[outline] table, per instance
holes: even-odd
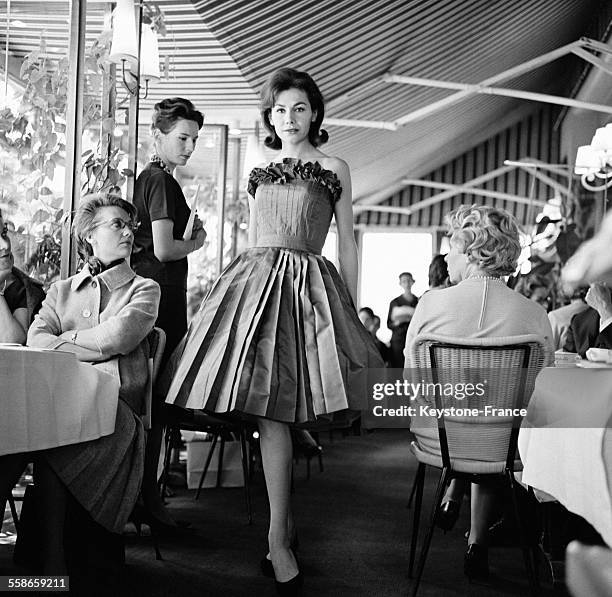
[[[523,465],[522,482],[553,497],[567,509],[588,521],[599,533],[608,545],[612,547],[612,436],[610,426],[612,419],[612,369],[583,369],[579,367],[545,368],[538,376],[528,410],[519,434],[519,449]]]
[[[0,455],[33,451],[88,441],[113,433],[117,408],[119,381],[116,377],[100,370],[93,365],[79,362],[74,354],[68,352],[3,345],[0,346]]]

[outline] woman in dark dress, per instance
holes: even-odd
[[[199,219],[195,218],[191,239],[182,240],[191,213],[178,181],[172,176],[176,167],[185,165],[195,148],[199,131],[203,124],[203,116],[188,99],[168,97],[154,106],[151,129],[154,142],[154,154],[136,180],[133,202],[138,211],[141,225],[135,236],[131,265],[137,274],[155,280],[161,287],[161,299],[156,326],[164,330],[167,338],[161,368],[187,331],[187,255],[203,247],[206,234]],[[152,427],[148,434],[144,480],[142,494],[153,524],[174,526],[174,522],[167,513],[157,493],[157,470],[163,432],[161,405],[154,404]]]
[[[170,98],[155,104],[151,128],[154,141],[154,155],[136,180],[133,202],[139,213],[140,227],[135,235],[134,250],[131,263],[135,273],[155,280],[161,287],[161,302],[156,325],[165,331],[166,343],[163,362],[168,358],[187,330],[187,308],[186,297],[187,275],[187,255],[202,248],[206,235],[200,221],[196,218],[190,240],[183,240],[183,235],[188,222],[190,211],[180,186],[173,174],[176,167],[185,165],[195,148],[199,130],[203,124],[203,116],[188,99]]]

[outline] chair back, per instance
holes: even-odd
[[[141,419],[146,430],[151,428],[153,393],[155,384],[160,368],[166,342],[166,336],[164,331],[160,328],[154,327],[147,337],[149,349],[148,358],[148,378],[144,406],[144,411]]]
[[[536,376],[545,364],[545,340],[535,334],[509,337],[463,339],[432,334],[424,334],[417,337],[410,347],[414,369],[410,370],[412,377],[417,376],[421,382],[432,384],[417,403],[417,407],[436,408],[435,414],[413,418],[411,429],[416,436],[422,449],[442,457],[443,466],[451,467],[453,459],[494,463],[505,462],[509,468],[513,468],[519,429],[522,418],[520,409],[526,408],[532,393]]]

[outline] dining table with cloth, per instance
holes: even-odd
[[[580,516],[590,523],[608,545],[612,547],[612,413],[612,368],[583,361],[579,365],[545,368],[538,375],[526,415],[520,429],[518,445],[523,467],[522,482],[536,490],[536,495],[541,501],[556,500],[568,510]]]
[[[61,351],[0,344],[0,455],[30,452],[85,442],[114,433],[119,390],[119,379],[91,364],[79,362],[75,354]]]

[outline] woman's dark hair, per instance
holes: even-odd
[[[328,141],[328,133],[320,128],[324,118],[324,99],[318,87],[312,78],[307,73],[289,68],[281,68],[271,75],[262,91],[260,110],[263,123],[270,135],[265,138],[264,144],[271,149],[281,149],[282,143],[275,131],[270,119],[270,114],[279,93],[291,89],[299,89],[307,95],[312,111],[316,112],[316,116],[310,127],[308,137],[311,144],[316,147]]]
[[[172,130],[176,124],[178,120],[182,119],[197,122],[199,130],[203,125],[204,118],[202,113],[196,109],[191,101],[183,98],[176,97],[172,98],[167,98],[155,104],[152,117],[151,130],[159,129],[162,133],[166,134]]]
[[[438,254],[433,257],[433,258],[430,264],[428,274],[429,285],[431,288],[441,286],[447,282],[448,278],[448,268],[444,255]]]
[[[93,250],[90,243],[85,239],[94,226],[95,218],[99,209],[104,207],[115,206],[120,208],[126,212],[132,222],[136,222],[137,218],[137,210],[133,205],[117,195],[106,193],[99,193],[84,196],[75,214],[72,226],[73,235],[77,243],[77,250],[80,256],[84,261],[88,261],[93,255]]]

